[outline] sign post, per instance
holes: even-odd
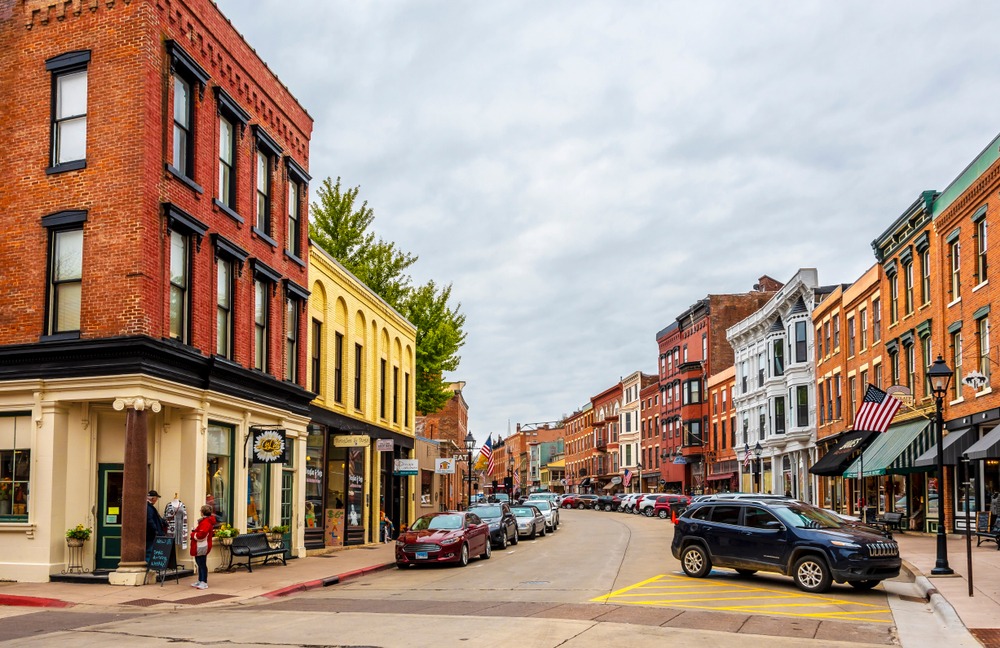
[[[154,540],[149,561],[147,567],[147,571],[153,571],[157,574],[160,581],[161,587],[166,579],[168,570],[173,570],[177,582],[179,583],[179,572],[174,549],[174,538],[169,536],[157,536]]]

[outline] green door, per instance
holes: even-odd
[[[100,464],[98,478],[98,514],[95,546],[96,550],[95,570],[115,570],[121,559],[123,464]]]

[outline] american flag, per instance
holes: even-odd
[[[876,431],[882,433],[886,432],[902,403],[899,399],[894,398],[875,386],[869,384],[866,391],[861,404],[857,411],[853,429],[863,431]]]
[[[513,473],[513,489],[516,493],[520,488],[520,479],[519,472],[515,471]]]
[[[628,487],[632,478],[632,473],[627,467],[624,471],[623,486]]]
[[[743,464],[745,468],[750,468],[752,458],[749,445],[747,442],[745,445],[745,454]]]
[[[481,454],[486,457],[488,462],[486,475],[492,475],[494,470],[495,464],[492,448],[492,439],[490,435],[481,450]]]

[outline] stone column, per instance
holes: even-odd
[[[113,406],[116,411],[127,410],[123,481],[122,508],[122,558],[116,571],[109,575],[109,583],[113,585],[129,585],[133,586],[145,584],[146,569],[145,556],[145,535],[146,499],[149,488],[147,481],[148,439],[147,429],[148,409],[155,413],[160,411],[160,403],[138,398],[115,399]]]

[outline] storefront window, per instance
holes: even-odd
[[[30,467],[31,463],[30,430],[27,417],[3,416],[0,420],[0,521],[11,522],[27,522],[30,499]]]
[[[268,525],[268,509],[270,486],[269,482],[270,472],[268,464],[251,464],[248,471],[247,488],[247,530],[260,529]]]
[[[432,495],[433,471],[427,470],[420,470],[421,480],[421,500],[420,502],[422,507],[428,507],[432,506]]]
[[[364,464],[365,448],[350,448],[347,453],[347,470],[348,498],[346,515],[347,521],[347,527],[346,544],[363,544],[365,536],[364,497]]]
[[[210,423],[207,432],[207,501],[213,507],[217,519],[221,522],[232,523],[232,492],[233,468],[232,449],[233,427]]]
[[[326,475],[326,507],[323,518],[324,522],[325,540],[326,546],[339,546],[344,544],[345,533],[346,477],[347,470],[346,466],[347,452],[346,448],[338,448],[332,447],[332,436],[328,453]]]
[[[324,429],[310,426],[306,442],[305,491],[304,526],[307,531],[311,529],[321,529],[323,524],[323,511],[324,457],[325,435]]]

